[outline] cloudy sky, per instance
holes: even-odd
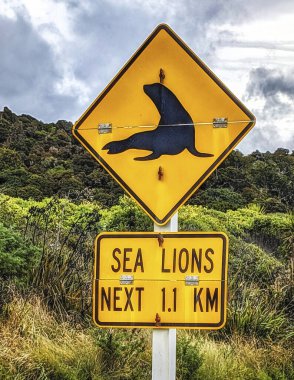
[[[29,114],[45,122],[54,122],[60,119],[76,121],[80,116],[156,26],[163,22],[169,24],[192,49],[248,108],[256,115],[257,125],[237,148],[247,154],[257,149],[261,151],[273,151],[280,146],[294,150],[294,0],[104,0],[0,0],[0,108],[7,106],[17,114]]]

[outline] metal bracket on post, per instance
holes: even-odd
[[[153,329],[152,344],[152,380],[176,380],[176,329]],[[163,226],[159,226],[154,223],[154,232],[178,232],[178,213],[176,213],[167,224]]]

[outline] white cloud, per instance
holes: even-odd
[[[2,0],[1,5],[1,10],[0,14],[10,19],[15,20],[17,19],[17,13],[16,13],[18,9],[22,8],[22,4],[20,0]]]

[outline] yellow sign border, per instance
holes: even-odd
[[[167,24],[159,24],[156,28],[144,42],[108,85],[102,92],[93,102],[73,126],[72,131],[73,135],[85,148],[106,170],[119,184],[143,209],[156,224],[161,225],[166,224],[175,213],[192,195],[211,174],[224,160],[234,148],[237,144],[253,127],[255,123],[255,117],[245,106],[223,83],[209,68],[184,42]],[[81,125],[123,75],[143,51],[151,42],[161,30],[165,30],[178,44],[207,74],[232,100],[248,117],[250,121],[242,131],[228,147],[224,151],[218,158],[184,195],[161,220],[137,195],[125,182],[87,142],[79,132],[78,130]]]
[[[93,318],[94,323],[99,327],[106,328],[112,327],[121,328],[169,328],[192,329],[205,329],[216,330],[222,328],[226,322],[227,289],[228,256],[228,248],[229,240],[227,235],[222,232],[140,232],[104,232],[97,235],[95,240],[94,259],[93,294],[93,302],[92,306]],[[154,320],[154,322],[112,322],[114,321],[104,322],[99,321],[98,303],[99,285],[99,273],[100,243],[102,239],[116,239],[137,238],[144,239],[146,238],[157,239],[160,234],[164,239],[173,238],[185,239],[190,238],[220,238],[223,240],[222,263],[221,294],[220,308],[221,312],[221,317],[219,323],[162,323],[158,326]]]

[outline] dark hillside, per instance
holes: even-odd
[[[56,123],[45,124],[28,115],[17,116],[5,107],[3,112],[0,112],[0,191],[8,195],[17,196],[25,199],[32,198],[38,200],[58,194],[58,195],[75,199],[76,193],[85,192],[85,196],[98,201],[107,206],[116,203],[122,191],[112,179],[72,136],[71,132],[72,122],[60,121]]]
[[[7,195],[21,197],[25,199],[32,198],[38,200],[55,195],[76,199],[77,195],[93,200],[99,201],[103,206],[110,206],[116,204],[119,197],[123,192],[115,182],[73,137],[71,131],[72,123],[65,121],[46,124],[28,115],[17,116],[6,107],[0,114],[0,191]],[[202,205],[223,211],[240,208],[252,202],[260,204],[266,212],[284,212],[293,208],[294,200],[294,152],[290,153],[287,149],[278,148],[274,153],[267,152],[262,154],[258,151],[246,156],[238,151],[234,151],[204,184],[195,196],[190,199],[190,204]]]

